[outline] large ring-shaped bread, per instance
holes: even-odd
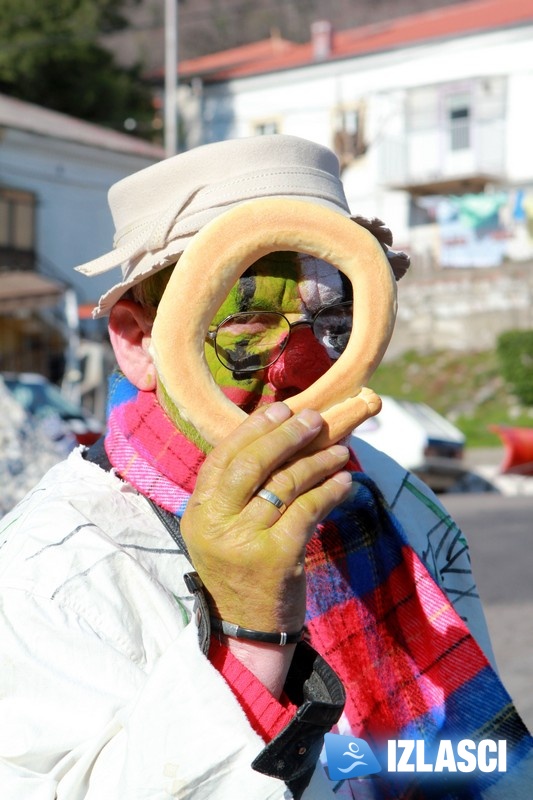
[[[308,254],[324,260],[344,273],[352,283],[354,300],[353,328],[346,350],[325,374],[307,389],[286,401],[294,412],[313,407],[322,413],[326,422],[322,445],[341,440],[361,419],[361,388],[380,362],[391,337],[396,313],[396,287],[391,268],[382,247],[370,232],[341,214],[310,202],[283,198],[261,198],[243,203],[225,212],[203,227],[187,246],[171,276],[160,302],[152,331],[152,352],[158,373],[166,392],[183,418],[213,447],[246,418],[247,414],[225,396],[212,377],[204,353],[206,334],[216,313],[240,276],[258,259],[271,252],[290,251]]]

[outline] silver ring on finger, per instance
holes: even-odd
[[[255,496],[263,499],[275,506],[281,515],[287,510],[286,504],[274,493],[269,490],[265,489],[261,489],[256,492]]]

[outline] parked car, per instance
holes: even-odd
[[[424,403],[408,401],[382,395],[382,410],[378,415],[367,420],[354,431],[355,436],[359,437],[393,458],[401,465],[419,476],[435,491],[440,492],[449,490],[464,476],[466,469],[462,461],[464,452],[465,438],[461,431],[433,409]]]
[[[12,373],[6,372],[1,374],[5,385],[13,395],[17,401],[31,416],[39,418],[55,417],[60,419],[79,444],[91,445],[104,433],[104,426],[100,421],[84,408],[73,403],[63,396],[59,388],[42,375],[35,373]]]

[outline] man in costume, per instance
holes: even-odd
[[[110,335],[120,369],[111,377],[108,428],[100,448],[75,452],[56,468],[3,520],[0,529],[1,672],[0,783],[6,797],[18,799],[249,798],[528,798],[531,784],[531,739],[496,674],[464,538],[437,499],[415,478],[356,438],[315,452],[309,449],[324,424],[316,409],[292,414],[284,401],[323,375],[345,346],[351,328],[351,288],[336,268],[298,253],[274,253],[255,262],[235,284],[210,326],[204,353],[214,379],[228,397],[251,416],[211,452],[169,396],[154,361],[151,331],[169,274],[195,233],[229,207],[257,197],[297,197],[350,216],[332,152],[294,137],[276,136],[217,143],[167,160],[120,182],[109,195],[117,229],[116,250],[82,268],[89,274],[123,264],[123,280],[101,299],[96,314],[110,313]],[[447,776],[378,774],[342,782],[330,781],[319,758],[327,731],[364,738],[377,753],[388,739],[423,739],[429,750],[441,740],[506,740],[508,771]],[[398,278],[406,268],[406,258],[389,250],[392,237],[380,222],[360,220],[380,241]]]

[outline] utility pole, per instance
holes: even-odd
[[[178,0],[165,0],[165,80],[164,103],[164,134],[165,152],[167,157],[174,155],[177,151],[178,112],[177,101],[178,71]]]

